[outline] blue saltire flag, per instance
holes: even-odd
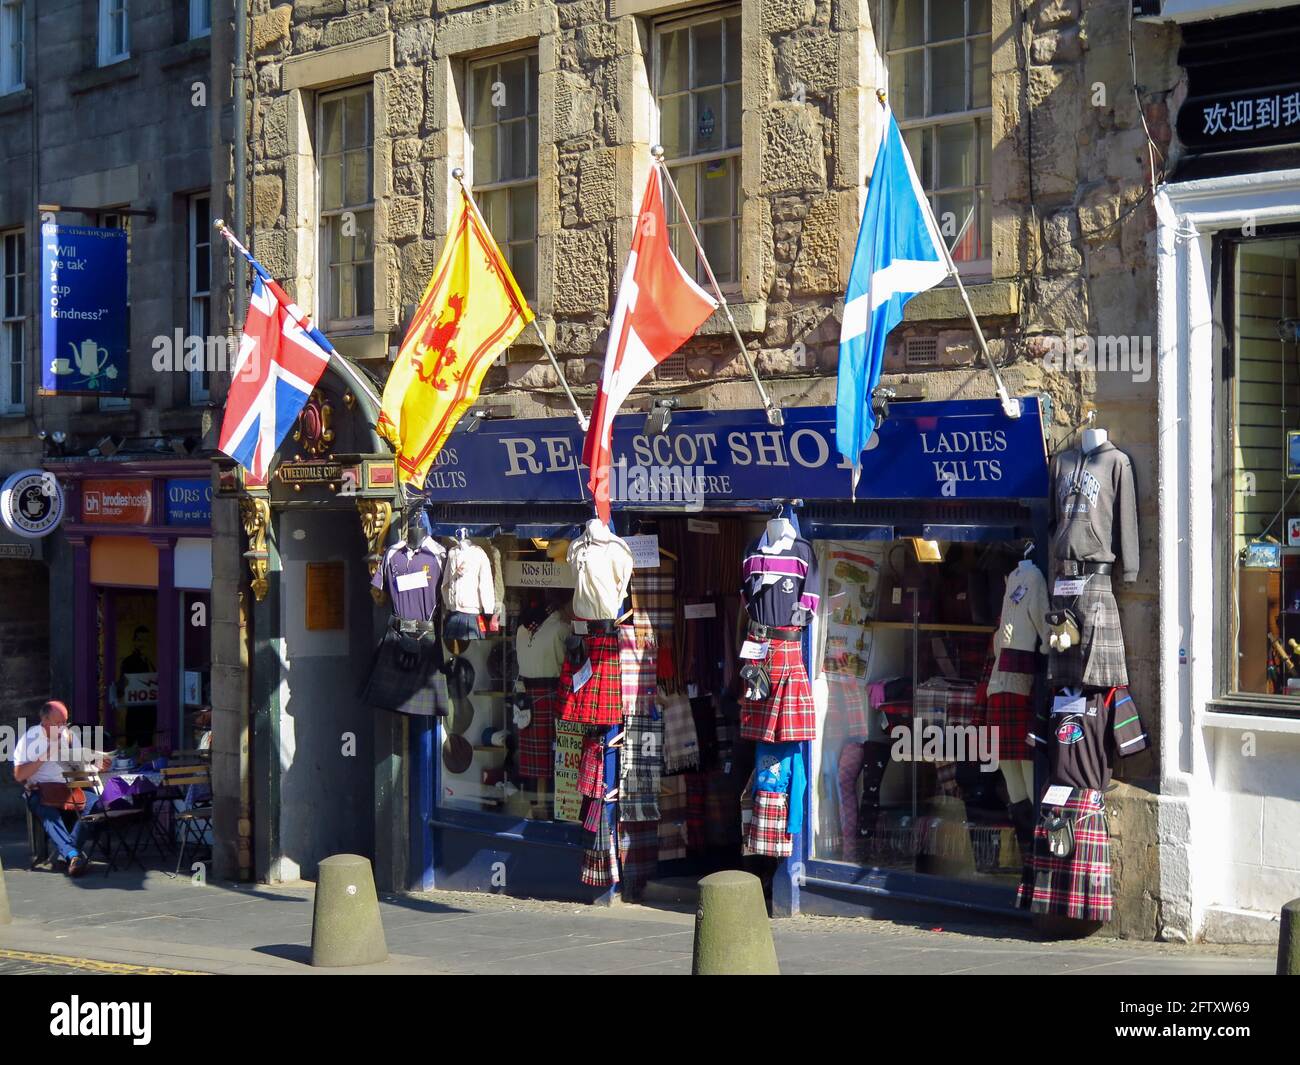
[[[913,296],[941,282],[949,273],[940,235],[891,110],[882,105],[882,135],[872,173],[846,294],[840,342],[837,390],[837,448],[853,466],[853,484],[855,488],[861,468],[861,456],[877,424],[870,398],[880,379],[887,335],[902,319],[904,306]]]

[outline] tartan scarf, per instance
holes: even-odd
[[[661,777],[664,742],[664,719],[650,714],[637,713],[625,716],[626,733],[620,759],[619,817],[621,821],[634,822],[658,821],[660,817],[658,799]]]
[[[670,774],[697,767],[699,763],[699,744],[689,700],[682,694],[667,695],[662,699],[664,736],[663,749],[664,772]]]

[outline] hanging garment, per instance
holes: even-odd
[[[754,789],[756,793],[760,791],[785,794],[789,797],[787,831],[793,835],[802,831],[804,804],[807,780],[803,756],[799,744],[791,743],[762,743],[757,746],[755,754]]]
[[[1002,693],[1031,694],[1039,662],[1039,653],[1046,654],[1049,629],[1046,616],[1049,609],[1046,579],[1036,565],[1025,559],[1007,577],[997,629],[994,636],[994,666],[989,680],[988,693],[990,697]]]
[[[640,629],[645,628],[655,632],[659,644],[669,643],[673,632],[675,561],[661,554],[658,567],[634,569],[629,586],[635,625]]]
[[[1089,452],[1074,448],[1059,453],[1053,461],[1052,478],[1053,559],[1108,564],[1122,561],[1122,577],[1127,583],[1136,580],[1139,569],[1138,523],[1135,481],[1129,457],[1107,440]]]
[[[584,736],[579,764],[578,789],[579,794],[585,797],[603,800],[605,792],[605,775],[604,771],[605,755],[604,736],[598,731]]]
[[[763,791],[752,791],[747,789],[742,801],[742,818],[743,832],[742,853],[775,857],[789,857],[792,853],[792,836],[787,832],[788,810],[788,798],[786,794]]]
[[[650,878],[656,874],[659,850],[659,824],[655,821],[630,822],[623,819],[620,803],[618,830],[619,860],[624,896],[630,901],[635,901]]]
[[[1112,589],[1111,578],[1108,574],[1091,573],[1086,575],[1083,590],[1078,596],[1052,596],[1052,610],[1072,609],[1077,619],[1080,631],[1080,640],[1065,651],[1050,650],[1048,673],[1053,687],[1071,687],[1081,685],[1103,688],[1128,685],[1125,647],[1118,608]]]
[[[551,779],[554,775],[555,716],[559,705],[558,682],[555,678],[531,678],[523,677],[522,681],[529,700],[529,725],[519,730],[518,771],[521,776],[532,779]]]
[[[1108,833],[1104,816],[1104,801],[1101,791],[1093,789],[1073,789],[1067,801],[1058,807],[1045,808],[1035,827],[1033,853],[1029,869],[1017,892],[1017,905],[1036,913],[1057,915],[1080,920],[1109,921],[1112,915],[1112,872]],[[1072,826],[1073,850],[1067,857],[1051,854],[1049,841],[1051,818],[1068,820]]]
[[[1127,687],[1115,687],[1106,691],[1085,695],[1076,689],[1061,692],[1036,717],[1029,735],[1030,746],[1046,751],[1049,764],[1048,785],[1064,785],[1079,789],[1104,791],[1110,782],[1113,765],[1116,757],[1128,757],[1148,748],[1149,740]]]
[[[653,709],[656,688],[658,649],[652,637],[644,637],[632,626],[620,626],[618,631],[623,707],[624,714],[649,714]]]
[[[518,676],[536,679],[559,677],[565,658],[565,641],[571,632],[571,627],[558,609],[533,626],[519,625],[515,633],[515,646]]]
[[[577,691],[573,691],[574,677],[584,668],[566,656],[559,681],[560,701],[560,715],[564,720],[606,726],[620,723],[623,712],[623,695],[619,639],[611,623],[605,623],[602,631],[591,632],[580,638],[592,673]]]
[[[371,581],[372,587],[387,591],[394,614],[374,654],[361,698],[370,707],[417,716],[444,715],[447,711],[448,699],[446,679],[442,672],[443,654],[436,627],[438,589],[446,551],[428,536],[415,548],[401,540],[387,550]]]
[[[582,854],[580,878],[582,883],[597,887],[607,887],[619,883],[619,877],[616,847],[611,824],[611,807],[600,800],[590,800],[597,811],[597,830]]]
[[[664,770],[666,774],[678,773],[699,766],[699,745],[689,699],[680,694],[664,694],[661,699],[664,724]]]
[[[742,697],[740,701],[740,738],[760,742],[780,742],[813,740],[816,732],[814,703],[803,660],[800,629],[791,628],[759,630],[751,623],[749,639],[768,643],[767,657],[760,663],[770,677],[770,690],[765,697],[752,699]]]
[[[387,550],[371,581],[372,587],[386,591],[396,617],[409,620],[434,621],[438,608],[438,592],[447,551],[430,537],[425,537],[418,546],[409,546],[405,540],[399,541]]]
[[[811,543],[798,535],[784,543],[771,544],[766,529],[746,552],[742,567],[742,594],[746,610],[750,618],[759,625],[781,628],[805,626],[815,612],[819,602],[816,562]]]
[[[567,560],[576,573],[572,607],[575,618],[588,619],[616,619],[620,614],[633,572],[633,558],[628,544],[600,523],[592,521],[580,537],[572,542],[567,553]]]
[[[661,816],[658,801],[662,775],[664,740],[664,721],[658,714],[637,712],[625,716],[625,739],[620,754],[619,819],[624,822],[657,822]]]
[[[443,573],[442,586],[443,604],[448,612],[473,615],[492,615],[497,609],[494,573],[490,557],[482,547],[467,541],[457,541],[448,549]]]

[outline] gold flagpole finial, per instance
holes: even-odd
[[[877,98],[881,104],[885,104],[887,101],[887,95],[884,89],[878,89],[876,91]]]

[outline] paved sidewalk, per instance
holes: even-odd
[[[383,896],[381,907],[391,957],[388,963],[359,970],[313,970],[309,964],[313,885],[201,885],[160,872],[119,871],[103,877],[100,866],[76,881],[48,871],[26,872],[26,841],[5,837],[0,843],[13,924],[0,927],[0,951],[37,954],[202,973],[324,974],[341,972],[481,974],[690,974],[694,915],[642,906],[593,907],[441,892],[418,896]],[[1028,929],[975,916],[936,930],[920,910],[917,923],[810,917],[776,921],[774,931],[783,974],[1056,974],[1225,975],[1271,974],[1275,966],[1272,947],[1185,947],[1094,939],[1062,943],[1037,942]]]

